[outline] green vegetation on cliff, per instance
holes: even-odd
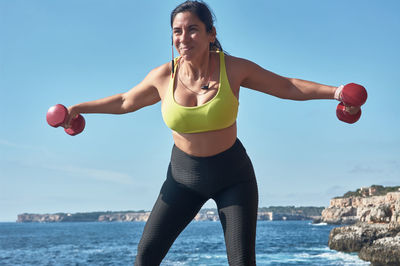
[[[370,187],[364,188],[360,188],[355,191],[350,191],[346,192],[343,196],[335,197],[336,198],[340,198],[359,197],[380,196],[381,196],[385,195],[390,192],[395,192],[399,191],[400,187],[400,186],[386,187],[385,187],[381,185],[373,185]]]

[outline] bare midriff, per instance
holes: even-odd
[[[173,131],[173,138],[176,146],[183,151],[188,154],[195,156],[202,157],[206,157],[215,155],[224,151],[228,149],[235,143],[237,136],[237,127],[235,122],[232,126],[220,130],[210,131],[198,133],[180,133]]]

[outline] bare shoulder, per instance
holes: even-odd
[[[236,75],[240,75],[240,76],[244,77],[256,67],[257,67],[257,64],[249,60],[243,58],[237,57],[230,55],[225,55],[226,67]]]
[[[245,67],[255,63],[252,62],[252,61],[242,58],[226,54],[225,55],[225,59],[227,64],[232,65],[236,67]]]
[[[225,62],[227,66],[227,67],[234,68],[238,67],[239,65],[243,64],[244,59],[242,58],[236,57],[231,55],[225,54]]]
[[[231,61],[231,68],[233,69],[233,73],[239,77],[240,81],[240,86],[271,94],[271,88],[275,88],[279,87],[286,86],[287,80],[283,77],[272,72],[249,60],[230,56],[226,59]]]
[[[144,79],[138,84],[125,93],[123,95],[124,99],[125,111],[130,112],[135,111],[147,106],[154,104],[162,99],[168,86],[171,69],[167,62],[163,65],[156,67],[150,71]]]
[[[146,78],[147,79],[151,79],[154,83],[155,86],[159,84],[159,83],[163,83],[170,78],[171,74],[171,64],[169,63],[165,63],[151,70]]]
[[[254,69],[254,67],[256,64],[246,59],[229,55],[225,55],[225,61],[227,73],[232,89],[237,90],[239,89],[243,82],[249,75]]]
[[[147,85],[156,88],[161,98],[166,90],[168,86],[170,80],[171,74],[171,63],[165,63],[151,70],[142,82]]]

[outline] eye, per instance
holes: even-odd
[[[197,32],[198,30],[199,29],[195,26],[191,27],[189,29],[190,32]]]
[[[176,29],[173,29],[173,33],[174,35],[178,35],[182,33],[182,30],[178,28],[174,28]]]

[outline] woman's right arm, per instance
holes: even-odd
[[[123,114],[135,111],[147,106],[157,103],[160,99],[159,91],[157,89],[157,85],[162,77],[161,67],[153,70],[148,74],[144,80],[127,92],[114,95],[101,99],[77,104],[72,106],[68,107],[69,115],[64,127],[68,128],[72,119],[81,113],[94,113],[117,114]]]

